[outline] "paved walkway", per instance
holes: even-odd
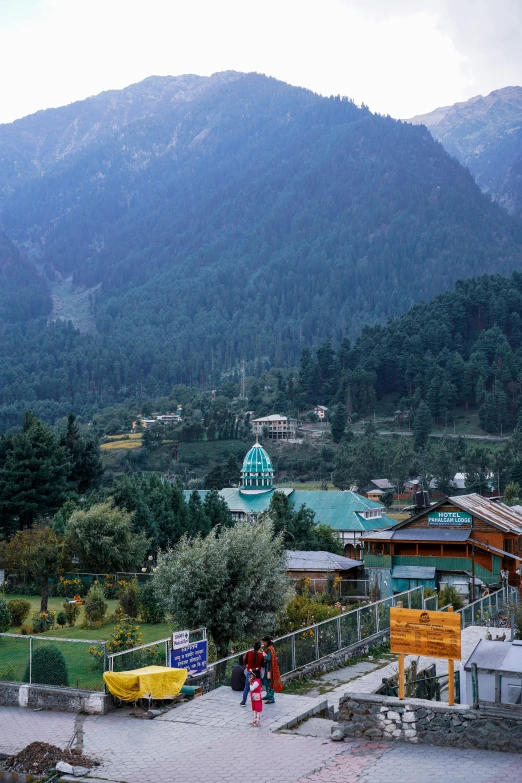
[[[294,733],[275,733],[267,727],[258,729],[248,726],[248,713],[240,727],[204,726],[186,721],[160,720],[149,721],[132,718],[125,709],[104,716],[81,717],[83,752],[103,762],[93,772],[97,779],[122,783],[171,783],[174,779],[187,783],[425,783],[520,783],[520,757],[516,755],[407,745],[350,741],[335,743],[320,736],[304,736]],[[12,753],[35,739],[49,741],[64,747],[73,737],[75,716],[16,708],[0,708],[0,752]],[[237,710],[246,713],[238,704]]]
[[[235,692],[227,687],[220,687],[204,696],[183,704],[159,717],[155,720],[173,723],[185,723],[207,727],[226,727],[230,729],[243,729],[252,719],[252,710],[249,702],[246,707],[240,707],[241,693]],[[316,697],[278,694],[275,704],[264,705],[262,716],[262,729],[273,731],[288,728],[328,707],[327,696]]]
[[[348,689],[344,680],[332,693],[301,696],[278,694],[275,705],[264,705],[261,728],[251,727],[252,709],[239,707],[240,694],[221,688],[200,698],[177,707],[152,721],[135,717],[130,709],[121,709],[104,716],[79,716],[63,713],[15,708],[0,708],[0,752],[13,754],[37,739],[65,747],[74,740],[74,747],[102,763],[93,772],[96,778],[122,783],[168,783],[179,779],[186,783],[425,783],[516,783],[520,780],[520,756],[483,751],[459,750],[416,745],[377,743],[354,740],[335,743],[328,739],[332,722],[314,717],[289,729],[296,721],[320,709],[326,700]],[[335,685],[341,676],[364,675],[349,684],[349,690],[360,689],[360,681],[366,681],[362,688],[368,690],[373,680],[380,682],[386,667],[368,671],[381,661],[369,661],[329,673],[323,681]],[[485,629],[466,629],[463,658],[467,656]]]

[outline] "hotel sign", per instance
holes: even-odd
[[[472,518],[471,514],[463,512],[443,511],[428,512],[428,525],[433,526],[458,526],[467,525],[471,526],[472,522]]]

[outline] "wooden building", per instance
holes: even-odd
[[[505,572],[510,585],[519,587],[522,556],[522,516],[505,504],[474,494],[446,497],[433,505],[417,512],[409,519],[390,530],[373,531],[363,535],[365,568],[370,579],[378,581],[383,597],[420,584],[427,586],[455,585],[466,598],[471,596],[472,575],[475,574],[475,585],[500,585],[503,579],[501,572]],[[476,598],[480,597],[480,590],[476,589]]]

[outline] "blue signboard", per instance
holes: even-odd
[[[196,642],[179,648],[171,650],[171,667],[176,668],[183,668],[187,669],[189,675],[194,675],[207,671],[208,650],[207,652],[207,640]]]

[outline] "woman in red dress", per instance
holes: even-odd
[[[259,726],[261,714],[263,708],[261,674],[259,669],[253,669],[250,674],[250,692],[252,707],[253,712],[254,710],[254,719],[251,723],[252,726]]]

